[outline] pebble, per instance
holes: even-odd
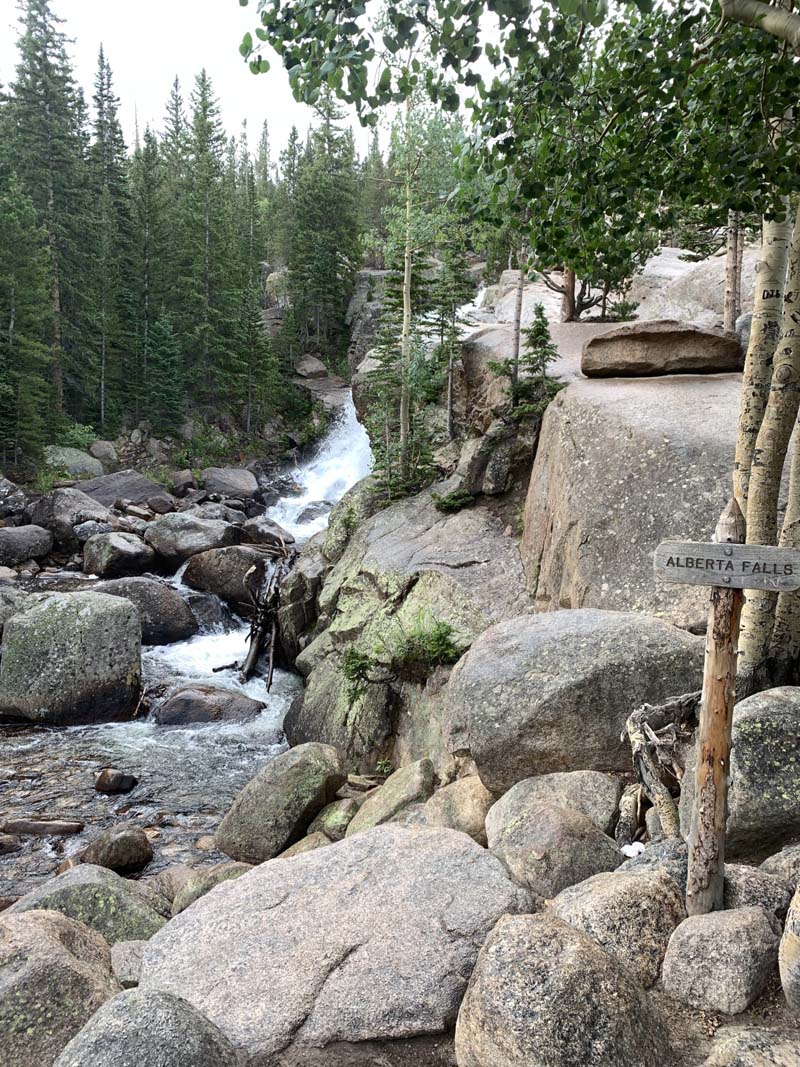
[[[126,793],[131,791],[138,783],[138,779],[132,775],[115,768],[107,767],[100,772],[95,782],[95,789],[99,792],[110,794]]]
[[[0,833],[0,855],[15,852],[20,850],[22,846],[18,837],[14,835],[5,833]]]

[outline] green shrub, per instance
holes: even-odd
[[[70,447],[86,451],[97,440],[98,436],[91,425],[75,422],[66,424],[58,437],[57,444],[62,447]]]
[[[437,510],[445,514],[450,514],[455,513],[474,503],[475,497],[469,492],[463,489],[459,489],[443,495],[432,492],[432,496],[435,502],[435,506]]]
[[[370,674],[378,665],[375,659],[360,651],[354,646],[350,646],[345,651],[339,668],[347,683],[346,689],[349,705],[351,706],[366,693],[368,686],[371,682]]]
[[[403,633],[399,641],[391,650],[393,669],[400,675],[413,680],[423,681],[428,678],[436,667],[455,663],[464,652],[463,642],[458,642],[455,628],[449,623],[443,620],[419,617],[413,630]]]

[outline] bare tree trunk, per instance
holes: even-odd
[[[738,633],[743,595],[741,590],[714,587],[711,596],[711,607],[706,638],[706,652],[697,746],[694,801],[689,839],[689,859],[686,904],[688,915],[704,914],[723,907],[725,834],[727,813],[727,798],[736,671]],[[716,542],[741,544],[745,539],[745,521],[736,501],[733,497],[721,516],[715,532]]]
[[[791,232],[791,221],[787,199],[785,215],[771,220],[764,219],[762,225],[762,249],[756,272],[753,316],[744,370],[734,473],[734,493],[742,511],[746,513],[752,459],[757,437],[766,408],[773,371],[773,359],[780,334],[784,288]]]
[[[516,403],[516,389],[519,379],[519,362],[521,343],[521,321],[527,260],[526,251],[523,246],[519,255],[519,275],[517,283],[512,335],[511,357],[512,361],[511,382],[511,388],[512,408]]]
[[[757,436],[751,467],[747,512],[747,543],[774,545],[777,539],[777,510],[782,470],[800,399],[800,322],[796,310],[800,302],[800,209],[792,233],[785,293],[782,332],[774,359],[771,386],[763,421]],[[763,682],[772,635],[777,593],[765,590],[749,590],[743,612],[737,696],[742,697],[756,691]]]
[[[793,676],[800,658],[800,596],[797,591],[779,593],[772,635],[769,663],[771,680],[778,684],[784,684],[794,680]],[[779,543],[782,548],[800,548],[800,447],[796,435],[793,447],[787,507]]]
[[[734,211],[728,211],[726,247],[725,290],[724,299],[724,329],[732,333],[735,329],[737,297],[736,299],[738,256],[738,225],[737,216]]]
[[[47,241],[51,256],[52,273],[51,286],[52,338],[51,353],[51,378],[53,390],[53,402],[56,416],[62,415],[64,404],[63,396],[64,391],[62,351],[61,291],[56,237],[51,225],[49,229]],[[54,208],[54,194],[51,182],[48,188],[48,216],[51,221]]]
[[[572,268],[568,267],[564,269],[563,278],[563,293],[561,311],[561,322],[575,322],[576,306],[575,292],[576,284],[576,277],[575,272]]]
[[[735,316],[734,329],[735,324],[742,312],[742,289],[743,267],[743,259],[745,243],[745,231],[741,221],[741,216],[737,213],[737,259],[735,289]]]
[[[411,300],[412,269],[413,263],[412,227],[413,209],[413,176],[414,170],[410,156],[410,146],[407,145],[406,155],[405,196],[405,224],[403,294],[403,309],[401,335],[400,454],[399,460],[401,478],[407,479],[409,472],[410,418],[410,400],[408,378],[408,367],[410,356],[410,340],[412,311]],[[407,136],[410,135],[411,103],[410,98],[406,107]]]

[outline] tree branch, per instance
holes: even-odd
[[[760,0],[720,0],[723,18],[735,22],[760,29],[764,32],[786,43],[796,53],[800,52],[800,15],[787,9],[773,6]]]

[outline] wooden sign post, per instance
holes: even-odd
[[[800,589],[800,550],[745,544],[745,520],[735,499],[731,499],[720,517],[712,543],[663,542],[655,552],[655,574],[664,581],[713,586],[706,641],[703,684],[698,733],[694,799],[689,840],[689,864],[686,901],[688,915],[701,914],[723,908],[725,831],[739,627],[744,589],[755,588],[779,591]]]

